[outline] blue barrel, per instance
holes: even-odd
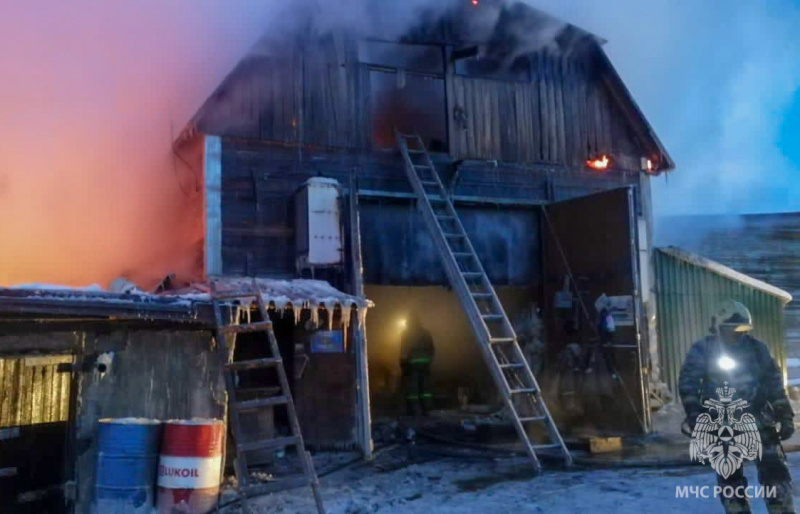
[[[98,446],[94,503],[94,512],[99,514],[112,513],[126,514],[151,513],[154,503],[154,493],[161,435],[161,423],[156,420],[133,418],[105,419],[99,421]]]

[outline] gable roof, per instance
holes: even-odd
[[[488,4],[498,10],[497,20],[474,29],[464,15],[467,3],[455,4],[453,8],[433,18],[429,13],[421,15],[416,26],[412,26],[397,42],[421,44],[446,45],[456,48],[473,45],[480,45],[489,53],[511,52],[511,56],[534,52],[538,48],[550,46],[557,47],[558,51],[583,53],[597,65],[601,79],[619,108],[624,120],[631,129],[634,137],[654,163],[653,175],[674,169],[674,162],[621,78],[602,47],[606,40],[572,24],[566,23],[523,2],[499,0],[482,0],[481,5]],[[176,144],[191,138],[213,110],[215,99],[226,92],[226,86],[233,84],[240,74],[246,74],[254,59],[265,52],[265,42],[261,39],[237,65],[203,104],[178,137]],[[374,34],[365,34],[367,39],[381,37]]]

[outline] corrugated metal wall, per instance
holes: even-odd
[[[676,258],[660,250],[654,253],[655,265],[657,301],[657,323],[660,363],[663,377],[672,392],[676,393],[680,370],[687,352],[693,343],[708,334],[712,312],[719,303],[725,300],[732,299],[742,302],[751,310],[755,325],[754,336],[764,342],[785,373],[785,360],[786,356],[785,341],[784,302],[777,297],[723,276],[708,269]]]
[[[0,428],[4,428],[67,421],[69,417],[71,371],[67,365],[72,362],[72,356],[47,356],[45,357],[35,357],[0,359]]]
[[[659,246],[677,246],[702,255],[736,270],[785,290],[796,298],[800,298],[800,212],[779,214],[699,216],[671,217],[660,223],[656,231]],[[786,307],[786,324],[787,356],[800,358],[800,301],[793,301]],[[793,378],[800,378],[796,373]]]

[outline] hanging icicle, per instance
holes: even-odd
[[[350,325],[351,317],[351,311],[340,305],[339,310],[340,308],[340,321],[343,333],[347,339],[349,333],[348,329]]]
[[[368,308],[365,306],[360,306],[356,309],[358,309],[358,328],[361,329],[365,327],[366,319]]]

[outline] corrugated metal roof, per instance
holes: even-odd
[[[739,272],[721,264],[694,253],[675,247],[668,247],[664,248],[659,248],[659,251],[688,263],[705,268],[722,276],[780,298],[786,303],[791,302],[793,298],[790,293],[772,285]]]

